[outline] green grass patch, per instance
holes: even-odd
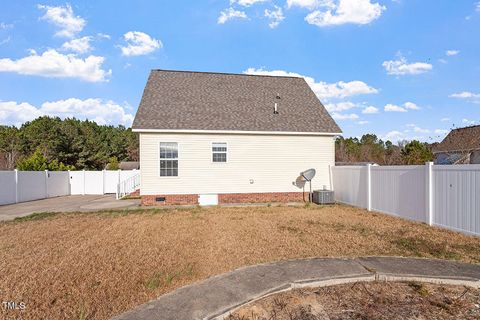
[[[86,306],[85,305],[81,305],[78,310],[78,319],[81,320],[86,320],[88,319],[90,315]]]
[[[119,199],[122,200],[136,200],[141,199],[141,196],[137,195],[127,195]]]
[[[277,227],[282,231],[287,231],[291,233],[299,233],[301,230],[298,228],[291,226],[287,226],[281,225]]]
[[[156,272],[145,281],[145,287],[150,290],[154,290],[158,288],[171,285],[174,281],[176,279],[187,277],[189,278],[194,276],[194,268],[193,264],[188,264],[177,271],[172,273],[166,272]]]
[[[40,220],[50,218],[58,215],[61,213],[55,212],[38,212],[40,213],[35,213],[22,217],[18,217],[13,220],[13,221],[18,222],[29,221]]]
[[[421,283],[415,282],[413,281],[408,283],[409,287],[413,289],[416,293],[423,297],[425,297],[429,295],[429,292],[427,288]]]
[[[436,258],[444,259],[459,260],[461,259],[461,255],[450,248],[446,243],[442,242],[435,242],[427,240],[422,238],[414,237],[398,238],[390,242],[395,245],[399,248],[412,254],[419,257],[432,256]]]
[[[355,224],[350,227],[350,231],[351,230],[358,233],[363,236],[367,236],[375,233],[376,232],[372,229],[361,224]]]

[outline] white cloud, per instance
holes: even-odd
[[[336,6],[333,0],[287,0],[287,7],[290,8],[295,6],[312,10],[316,8],[323,7],[331,8],[335,8]]]
[[[400,56],[397,60],[392,60],[383,62],[382,66],[384,67],[389,75],[414,75],[424,73],[432,69],[434,67],[430,64],[421,62],[409,63],[407,61],[404,57]]]
[[[365,108],[362,111],[363,114],[375,114],[379,112],[379,109],[373,106],[369,106]]]
[[[28,103],[19,103],[12,101],[5,101],[7,102],[0,101],[0,124],[7,125],[13,125],[18,126],[25,122],[32,120],[44,114],[36,108]]]
[[[44,103],[38,108],[28,103],[19,103],[12,101],[4,102],[0,101],[0,123],[5,124],[12,124],[18,126],[27,121],[30,121],[40,116],[48,115],[51,116],[57,116],[61,118],[72,118],[93,120],[100,124],[108,124],[114,125],[121,124],[126,126],[130,126],[133,120],[133,115],[126,113],[124,108],[112,101],[104,101],[101,99],[87,99],[83,100],[75,98]]]
[[[434,133],[438,136],[439,135],[444,135],[444,130],[439,129],[433,130],[422,128],[415,124],[411,123],[404,125],[409,129],[403,130],[393,130],[382,136],[382,139],[387,140],[394,142],[405,140],[410,141],[414,140],[425,141],[431,141],[432,137],[431,134]]]
[[[468,91],[463,91],[465,92],[455,93],[450,95],[449,97],[456,98],[464,99],[473,98],[480,98],[480,94],[473,93]]]
[[[425,133],[430,133],[430,130],[428,129],[421,128],[417,126],[414,126],[413,129],[414,132],[417,133],[422,133],[427,134]]]
[[[124,108],[112,101],[104,101],[101,99],[93,99],[93,98],[82,100],[75,98],[69,98],[69,99],[43,103],[40,109],[40,111],[47,115],[56,116],[63,118],[67,118],[75,117],[81,119],[89,119],[101,124],[122,124],[127,126],[131,125],[134,116],[126,113]]]
[[[266,75],[277,76],[303,77],[305,80],[320,99],[337,98],[343,98],[356,95],[369,94],[373,94],[378,93],[378,90],[361,81],[352,81],[348,82],[340,81],[335,83],[317,82],[311,77],[301,75],[297,73],[289,72],[281,70],[275,70],[269,71],[262,69],[249,68],[243,72],[246,74]]]
[[[13,60],[8,58],[0,59],[0,72],[13,72],[25,75],[35,75],[47,77],[70,78],[77,78],[91,82],[107,81],[107,79],[111,74],[111,70],[106,71],[101,68],[104,61],[104,57],[91,55],[83,59],[71,54],[66,55],[59,53],[53,49],[45,51],[42,55],[37,55],[34,49],[30,51],[31,55],[17,60]]]
[[[325,106],[326,110],[331,113],[335,113],[337,114],[337,118],[340,119],[343,115],[338,113],[345,111],[350,110],[354,108],[360,108],[364,106],[350,102],[345,102],[331,103],[325,104]],[[369,107],[364,107],[362,111],[363,114],[374,114],[379,112],[378,108],[376,108],[372,106],[367,106]]]
[[[476,2],[475,5],[476,6],[475,10],[476,12],[480,12],[480,1],[478,2]]]
[[[402,132],[394,130],[389,132],[382,137],[383,140],[389,140],[395,143],[396,142],[400,141],[405,139],[405,134]]]
[[[441,129],[435,129],[434,132],[435,134],[440,135],[445,135],[449,133],[449,130]]]
[[[372,3],[371,0],[340,0],[332,7],[328,7],[322,10],[316,10],[308,14],[304,19],[310,24],[320,27],[347,24],[358,24],[363,25],[368,24],[380,17],[382,13],[387,8],[377,3]]]
[[[9,35],[8,37],[0,41],[0,45],[2,45],[8,43],[11,39],[11,38]]]
[[[90,44],[92,37],[88,36],[84,37],[70,40],[71,41],[66,42],[62,45],[62,49],[67,50],[73,51],[79,53],[85,53],[91,50],[92,48]]]
[[[229,20],[237,18],[238,19],[246,19],[247,17],[246,13],[242,11],[236,10],[232,8],[228,8],[228,9],[223,10],[218,18],[217,22],[218,24],[222,24],[226,23]]]
[[[111,36],[109,34],[101,33],[97,33],[97,37],[100,38],[107,39],[111,39]]]
[[[449,97],[454,98],[466,100],[473,103],[480,103],[480,94],[467,91],[462,91],[464,92],[455,93],[450,95]]]
[[[420,106],[419,108],[415,103],[409,102],[405,102],[403,106],[407,109],[414,110],[420,110]]]
[[[236,4],[243,6],[248,7],[252,5],[257,3],[269,1],[267,0],[230,0],[230,3],[231,5]]]
[[[463,120],[462,118],[462,123],[469,125],[473,125],[477,122],[474,120],[472,120],[464,118]]]
[[[265,9],[264,13],[265,17],[266,17],[270,20],[269,27],[272,28],[272,29],[277,27],[285,18],[283,14],[283,12],[281,8],[277,6],[275,6],[275,10],[273,10]]]
[[[66,37],[72,37],[76,34],[83,30],[84,26],[86,25],[86,21],[82,17],[74,15],[72,8],[68,3],[64,6],[54,6],[38,5],[38,8],[45,11],[45,14],[40,18],[51,23],[60,29],[56,34],[57,36]]]
[[[384,106],[384,111],[389,112],[406,112],[408,111],[404,108],[400,106],[391,104],[388,104]]]
[[[356,120],[360,117],[356,114],[352,114],[354,113],[348,114],[342,114],[335,112],[333,112],[332,115],[333,118],[337,120]]]
[[[337,103],[334,103],[326,104],[325,107],[327,111],[332,112],[339,112],[349,110],[356,107],[356,106],[354,103],[350,102],[341,102]]]
[[[308,83],[312,86],[313,90],[321,97],[326,98],[344,98],[350,96],[365,94],[371,94],[378,93],[378,90],[374,88],[369,86],[365,83],[361,81],[353,81],[347,82],[341,81],[334,83],[329,84],[325,82],[321,82],[315,83],[306,79]]]
[[[443,122],[447,122],[451,120],[451,119],[446,117],[444,118],[443,118],[439,121]]]
[[[0,30],[5,30],[13,28],[13,24],[7,24],[3,22],[1,22],[0,25]]]
[[[458,50],[447,50],[446,53],[447,56],[454,56],[459,54],[461,52]]]
[[[357,124],[361,125],[370,124],[370,121],[361,120],[363,121],[358,121]]]
[[[134,56],[145,55],[163,47],[163,45],[161,41],[153,38],[147,34],[142,32],[136,31],[130,31],[124,34],[124,39],[128,45],[120,47],[124,56]]]

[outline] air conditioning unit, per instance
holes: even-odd
[[[321,205],[328,204],[334,204],[335,202],[334,195],[334,191],[328,190],[314,190],[313,193],[313,202],[317,204],[323,204]]]

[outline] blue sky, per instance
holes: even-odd
[[[347,137],[371,133],[394,142],[405,139],[418,139],[429,142],[441,140],[452,126],[460,127],[480,123],[480,3],[476,0],[447,1],[421,0],[209,0],[205,1],[114,1],[4,1],[0,13],[0,123],[17,125],[41,115],[56,115],[63,117],[89,118],[103,124],[131,124],[150,69],[169,69],[281,75],[294,74],[304,77],[339,124]]]

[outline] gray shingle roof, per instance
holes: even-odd
[[[480,125],[467,127],[454,129],[446,136],[442,142],[434,147],[433,150],[434,153],[448,152],[459,151],[463,151],[480,150]]]
[[[143,96],[132,126],[133,129],[198,130],[261,131],[296,132],[327,133],[341,133],[340,129],[313,92],[303,78],[198,72],[152,70],[146,85]],[[274,102],[278,103],[279,114],[274,114]]]

